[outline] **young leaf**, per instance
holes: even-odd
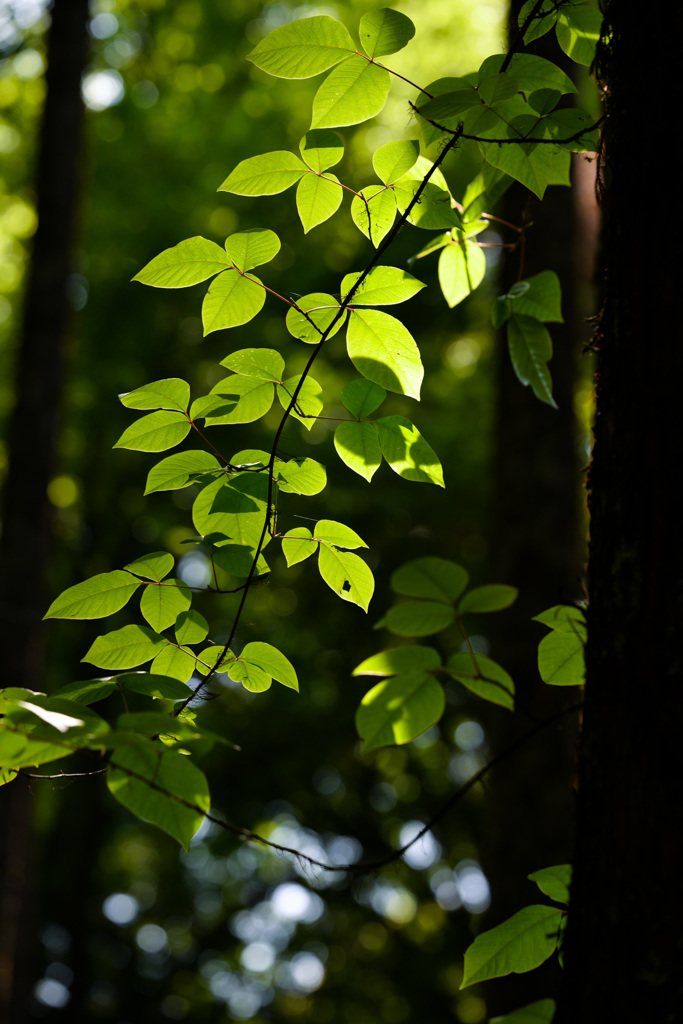
[[[595,56],[596,45],[601,33],[602,19],[601,12],[585,4],[564,6],[560,8],[559,15],[556,26],[557,39],[561,47],[568,56],[576,62],[587,66],[591,65]]]
[[[193,450],[174,454],[164,459],[151,469],[147,478],[144,495],[159,491],[182,489],[216,471],[221,471],[221,466],[215,456],[202,450]]]
[[[465,569],[453,562],[435,557],[425,557],[407,563],[394,572],[391,578],[391,585],[395,592],[403,595],[440,601],[449,604],[458,600],[468,583],[469,575]]]
[[[139,410],[150,410],[163,409],[186,412],[190,398],[190,385],[185,381],[178,378],[171,378],[153,382],[127,393],[118,396],[122,404],[126,407]]]
[[[277,649],[269,644],[261,642],[251,642],[246,645],[240,654],[230,666],[230,674],[234,678],[235,664],[247,664],[254,665],[285,686],[298,692],[299,686],[296,671],[287,658]]]
[[[211,405],[207,402],[203,410],[206,426],[235,423],[247,423],[255,421],[267,413],[271,407],[275,393],[273,383],[256,377],[233,375],[219,382],[212,390],[210,397],[215,401]]]
[[[142,417],[126,429],[113,447],[140,451],[155,452],[166,450],[179,444],[187,435],[192,427],[190,421],[186,413],[163,410]]]
[[[296,300],[296,306],[289,309],[286,316],[286,325],[289,332],[295,337],[308,344],[317,344],[320,340],[323,333],[328,330],[328,337],[334,336],[344,323],[345,315],[338,316],[340,307],[339,300],[326,293],[312,293],[301,297]],[[330,328],[334,320],[334,326]]]
[[[361,751],[366,753],[382,746],[407,743],[427,730],[440,719],[445,708],[445,699],[442,687],[432,676],[419,670],[394,676],[376,685],[363,698],[356,715],[356,724],[359,735],[364,739]]]
[[[375,422],[383,456],[397,474],[407,480],[431,483],[444,487],[443,473],[440,461],[433,450],[421,435],[417,429],[407,418],[400,416],[378,418]]]
[[[141,557],[128,564],[125,568],[139,576],[158,582],[165,578],[172,569],[174,565],[174,558],[170,553],[164,552],[154,552]]]
[[[211,804],[206,776],[186,757],[161,745],[137,742],[135,746],[119,748],[113,753],[107,779],[108,788],[116,800],[139,817],[154,824],[172,836],[188,850],[191,839],[204,820],[203,812],[207,812]]]
[[[294,20],[274,29],[247,55],[247,59],[271,75],[284,78],[297,79],[312,77],[328,69],[355,52],[356,47],[350,35],[341,23],[326,15]]]
[[[518,592],[516,588],[502,584],[492,584],[478,587],[466,593],[458,605],[460,614],[471,613],[486,613],[502,610],[510,606],[516,599]]]
[[[272,678],[269,673],[259,666],[246,661],[238,661],[232,660],[225,666],[230,675],[230,678],[237,682],[241,682],[245,689],[255,693],[264,692],[269,689],[272,683]]]
[[[578,633],[555,630],[540,642],[538,650],[538,666],[541,677],[546,683],[553,685],[583,685],[585,680],[584,639]]]
[[[358,371],[366,378],[378,384],[386,390],[408,395],[419,400],[421,385],[424,373],[419,351],[412,336],[400,321],[380,310],[351,310],[347,331],[347,348],[350,359]]]
[[[174,625],[179,614],[186,611],[191,605],[191,590],[179,580],[170,579],[161,584],[149,584],[143,592],[140,604],[140,609],[143,616],[152,628],[158,633],[170,626]]]
[[[43,618],[56,618],[93,619],[108,616],[124,607],[141,582],[129,573],[121,570],[114,571],[97,575],[66,590],[53,601]]]
[[[318,550],[318,542],[311,540],[312,536],[311,531],[304,527],[299,527],[288,532],[282,540],[282,548],[288,566],[291,566],[307,558]]]
[[[528,316],[543,321],[563,322],[561,311],[561,291],[559,279],[553,271],[548,270],[535,275],[524,282],[529,285],[528,289],[514,299],[512,309],[515,314]]]
[[[303,461],[291,460],[280,467],[278,478],[278,486],[281,491],[295,493],[303,495],[312,495],[320,493],[325,487],[327,482],[327,476],[325,468],[319,463],[306,457]]]
[[[536,883],[542,893],[557,902],[567,905],[569,901],[569,890],[573,867],[569,864],[563,864],[539,870],[527,876],[532,881]]]
[[[387,143],[379,147],[375,152],[372,159],[373,167],[377,175],[384,184],[389,186],[398,181],[413,168],[419,156],[419,143],[414,140],[401,140]]]
[[[136,667],[154,658],[167,642],[146,626],[129,625],[96,638],[86,654],[81,660],[105,669],[126,669]]]
[[[184,240],[174,247],[165,250],[146,265],[132,280],[154,287],[171,288],[180,288],[200,283],[225,269],[231,264],[225,253],[216,243],[199,236]]]
[[[232,353],[221,361],[221,365],[237,373],[267,381],[274,382],[281,380],[284,372],[285,363],[281,355],[277,350],[264,348],[243,349]]]
[[[311,169],[317,173],[321,173],[338,163],[344,155],[344,143],[341,137],[336,132],[325,129],[315,129],[308,132],[301,140],[299,146],[302,158]]]
[[[217,191],[227,191],[235,194],[256,196],[277,194],[284,191],[298,181],[307,170],[306,166],[298,157],[287,151],[277,151],[248,158],[240,162],[219,187]]]
[[[335,214],[342,202],[342,189],[338,179],[335,175],[329,173],[325,176],[314,174],[309,174],[302,178],[297,188],[296,201],[299,214],[305,234]]]
[[[552,355],[552,342],[548,331],[539,321],[527,316],[518,316],[513,312],[508,321],[507,333],[509,349],[513,367],[518,378],[524,386],[530,384],[537,398],[557,409],[552,393],[552,383],[547,364]]]
[[[352,381],[343,388],[341,396],[342,402],[349,412],[359,419],[366,417],[378,408],[387,396],[383,388],[369,380],[362,378]]]
[[[361,231],[372,243],[377,248],[392,226],[395,219],[397,206],[394,191],[380,185],[370,185],[361,190],[358,195],[353,198],[351,205],[351,215],[354,222]]]
[[[321,543],[319,554],[318,566],[322,578],[335,593],[344,600],[357,604],[366,612],[374,590],[374,579],[371,571],[367,565],[359,556],[347,551],[341,551],[333,547]]]
[[[371,675],[388,676],[413,672],[419,670],[428,672],[441,666],[441,659],[437,651],[432,648],[419,645],[411,645],[389,649],[372,656],[361,663],[353,671],[352,675]]]
[[[515,688],[512,678],[499,664],[480,654],[473,656],[467,652],[460,652],[451,656],[446,665],[449,672],[467,689],[488,702],[513,710]]]
[[[250,321],[259,313],[265,302],[265,291],[259,279],[249,275],[243,275],[234,269],[224,272],[214,279],[205,296],[202,307],[202,318],[204,330],[204,336],[216,330],[238,326]]]
[[[506,1015],[491,1018],[491,1024],[551,1024],[555,1014],[556,1005],[553,999],[544,999],[535,1002]],[[536,0],[530,0],[532,7]]]
[[[373,58],[394,53],[404,48],[415,34],[415,26],[409,18],[401,13],[391,9],[383,8],[368,12],[361,17],[359,29],[360,41],[367,54]]]
[[[375,629],[386,628],[397,635],[411,637],[431,636],[446,628],[453,622],[455,613],[451,606],[439,602],[425,601],[405,602],[392,607],[380,621],[375,624]]]
[[[547,906],[533,905],[525,908],[500,925],[479,935],[465,953],[464,974],[461,988],[492,978],[499,977],[512,973],[523,973],[533,969],[545,961],[556,948],[559,924],[563,914],[561,910]]]
[[[323,407],[322,394],[322,389],[316,380],[308,376],[304,380],[297,396],[296,403],[291,412],[292,416],[300,421],[306,429],[310,430]],[[277,386],[278,398],[283,408],[287,409],[302,376],[298,374],[287,379]]]
[[[381,266],[375,268],[365,275],[359,272],[348,274],[342,279],[341,290],[342,297],[348,296],[356,282],[363,278],[362,282],[355,292],[351,300],[354,305],[370,306],[396,304],[409,300],[426,285],[407,272],[393,267]]]
[[[341,424],[335,429],[334,442],[336,450],[343,462],[351,469],[363,477],[369,482],[374,474],[381,464],[382,458],[382,451],[377,429],[374,423],[349,421]]]
[[[315,539],[339,547],[351,549],[365,548],[368,546],[357,533],[344,524],[328,520],[319,520],[315,528]]]
[[[277,254],[281,247],[280,240],[275,232],[269,229],[249,229],[249,230],[233,234],[226,239],[225,246],[227,253],[234,266],[244,272],[271,261]]]
[[[362,56],[352,56],[332,71],[319,88],[313,100],[312,128],[336,127],[360,123],[378,114],[384,108],[391,84],[389,72],[378,65],[369,62]]]
[[[452,308],[461,302],[479,286],[486,272],[486,262],[483,249],[475,243],[462,240],[459,244],[448,244],[441,252],[438,266],[439,280],[443,294],[450,308]]]

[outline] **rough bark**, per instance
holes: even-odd
[[[592,519],[589,570],[590,603],[586,695],[580,758],[576,856],[565,950],[565,982],[556,1019],[561,1024],[605,1022],[662,1024],[681,1020],[683,1013],[683,955],[679,745],[683,719],[683,549],[677,483],[683,451],[683,404],[680,397],[683,361],[679,321],[680,274],[677,256],[654,245],[646,214],[634,215],[647,191],[663,198],[668,222],[676,226],[683,215],[683,194],[664,149],[679,102],[678,69],[683,14],[676,5],[650,4],[645,21],[642,6],[611,1],[605,10],[614,38],[602,57],[601,71],[608,88],[604,170],[604,232],[605,300],[599,335],[596,438],[590,481]],[[654,103],[643,68],[643,35],[657,40],[656,98]],[[659,162],[646,159],[656,145]]]

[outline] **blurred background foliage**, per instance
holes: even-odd
[[[82,92],[88,110],[86,158],[76,261],[70,279],[70,364],[59,438],[59,465],[47,491],[54,510],[55,554],[50,568],[53,594],[89,575],[118,567],[149,551],[168,547],[180,561],[180,572],[199,580],[206,565],[190,552],[192,489],[142,497],[150,456],[110,448],[130,420],[115,396],[163,376],[185,377],[200,395],[223,375],[218,361],[237,348],[265,345],[282,349],[294,373],[309,354],[284,329],[284,309],[271,297],[253,324],[201,338],[200,289],[152,292],[129,281],[159,251],[197,233],[219,242],[236,229],[271,226],[282,238],[282,251],[267,270],[266,283],[280,292],[338,291],[342,274],[363,268],[371,249],[348,217],[348,199],[334,218],[303,239],[293,194],[254,199],[215,192],[237,162],[262,151],[296,148],[307,128],[315,80],[284,82],[268,77],[242,58],[267,31],[291,18],[323,13],[340,18],[353,32],[369,0],[312,5],[251,0],[94,0],[89,24],[92,53]],[[484,991],[459,991],[462,955],[491,900],[479,850],[487,804],[479,785],[400,862],[364,878],[317,871],[210,827],[201,830],[188,853],[114,804],[100,778],[30,784],[34,836],[26,1019],[133,1023],[145,1020],[399,1022],[418,1019],[476,1024],[488,1018]],[[311,455],[327,465],[328,487],[314,499],[282,497],[279,528],[284,532],[308,517],[340,519],[365,538],[378,584],[370,615],[333,598],[309,562],[288,570],[278,555],[267,583],[251,592],[238,640],[265,639],[294,660],[302,683],[299,697],[280,686],[258,696],[228,682],[201,710],[203,721],[241,746],[241,752],[210,752],[205,760],[214,806],[229,820],[327,861],[370,859],[407,840],[486,759],[489,744],[485,713],[465,691],[451,684],[443,723],[406,747],[360,756],[352,719],[365,687],[350,671],[384,641],[371,629],[389,602],[389,573],[408,558],[434,553],[463,563],[476,583],[492,581],[489,561],[495,385],[488,313],[500,250],[493,248],[485,285],[464,304],[449,312],[437,286],[435,257],[420,260],[412,271],[429,285],[401,312],[421,346],[426,372],[422,403],[392,395],[381,412],[408,414],[442,458],[448,490],[403,482],[384,465],[371,487],[340,464],[332,445],[332,424],[288,427],[281,446],[289,455]],[[0,415],[5,420],[13,403],[12,370],[25,270],[36,220],[32,181],[50,11],[43,0],[0,3]],[[503,46],[505,7],[501,0],[404,0],[395,5],[417,23],[417,37],[389,66],[419,83],[469,71]],[[343,130],[347,150],[340,177],[361,186],[375,180],[369,159],[377,146],[397,136],[415,137],[408,86],[397,80],[385,110],[370,124]],[[46,690],[91,673],[78,660],[102,625],[52,622]],[[336,415],[342,386],[354,376],[338,336],[315,365],[330,417]],[[254,425],[214,428],[225,452],[269,445],[276,412]],[[235,600],[222,598],[197,607],[209,617],[216,642],[228,633]],[[445,169],[456,197],[477,170],[466,145]],[[410,227],[400,234],[389,262],[403,267],[428,236]],[[479,650],[489,650],[486,621],[471,623]],[[520,905],[534,900],[534,886],[517,878]],[[447,651],[462,643],[456,632],[438,637]],[[588,390],[578,383],[579,409],[585,412]],[[585,447],[585,418],[575,443]]]

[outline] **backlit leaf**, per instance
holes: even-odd
[[[421,385],[424,373],[419,351],[413,337],[400,321],[382,311],[361,309],[351,311],[347,331],[347,348],[350,359],[358,371],[366,378],[378,384],[386,390],[400,393],[419,399]]]
[[[554,63],[535,55],[519,52],[514,54],[508,64],[508,72],[516,81],[519,91],[526,93],[530,93],[543,88],[557,90],[564,94],[578,92],[577,88],[568,76]],[[500,72],[502,65],[508,59],[506,53],[488,56],[479,69],[478,78],[480,83],[493,74]]]
[[[192,427],[186,413],[163,410],[143,416],[127,428],[113,447],[140,451],[155,452],[166,450],[179,444],[187,435]]]
[[[573,61],[590,67],[594,59],[597,42],[600,36],[602,21],[602,16],[600,11],[586,4],[564,6],[560,9],[556,27],[557,39],[562,49]]]
[[[129,573],[121,570],[114,571],[97,575],[64,591],[50,606],[44,618],[58,618],[93,619],[107,616],[121,609],[140,585],[140,581]]]
[[[188,683],[195,671],[197,661],[191,651],[169,644],[154,658],[150,669],[151,673],[174,678],[184,684]]]
[[[122,404],[129,408],[141,410],[164,409],[176,411],[186,411],[190,401],[190,385],[185,381],[178,378],[171,378],[157,381],[147,384],[130,392],[118,396]]]
[[[380,185],[371,185],[362,189],[358,196],[354,196],[351,205],[351,215],[354,222],[364,235],[370,239],[373,245],[377,248],[394,223],[397,208],[395,194],[392,190]]]
[[[299,214],[305,233],[329,219],[338,210],[342,200],[342,188],[337,177],[329,172],[324,176],[310,173],[301,179],[297,188],[296,201]]]
[[[273,76],[295,79],[312,77],[328,69],[355,51],[356,47],[350,35],[341,23],[325,14],[313,17],[293,20],[272,30],[246,57],[259,67]]]
[[[128,564],[125,568],[139,576],[159,582],[171,571],[174,565],[174,558],[169,552],[154,552],[141,557]]]
[[[270,262],[277,254],[282,246],[276,233],[269,229],[249,229],[249,230],[233,234],[226,239],[225,248],[232,263],[241,271],[247,271],[257,266]]]
[[[147,264],[132,280],[154,287],[171,288],[182,288],[202,282],[228,267],[230,262],[224,250],[215,243],[200,236],[196,236],[181,242],[177,245],[164,251]]]
[[[344,155],[344,143],[341,137],[336,132],[325,129],[312,129],[301,140],[299,146],[302,158],[313,171],[320,173],[337,164]]]
[[[555,1014],[556,1005],[553,999],[542,999],[503,1016],[491,1017],[491,1024],[551,1024]],[[531,5],[536,1],[530,0]]]
[[[284,492],[290,492],[305,495],[312,495],[320,493],[325,487],[327,482],[327,475],[324,466],[314,460],[307,458],[300,461],[291,460],[281,467],[279,471],[278,482],[280,490]]]
[[[134,625],[129,625],[107,634],[97,637],[82,660],[101,668],[119,670],[136,667],[150,660],[158,654],[166,642],[148,627]]]
[[[172,490],[184,488],[198,480],[210,478],[212,471],[220,471],[220,464],[214,455],[202,450],[195,450],[177,453],[164,459],[151,469],[148,475],[144,494],[148,494],[159,491]]]
[[[426,285],[407,272],[393,267],[381,266],[373,268],[366,276],[359,272],[348,274],[343,278],[341,286],[341,296],[348,296],[355,284],[362,278],[362,282],[353,295],[351,300],[354,305],[370,306],[395,304],[407,301],[420,291]]]
[[[202,307],[202,318],[205,336],[216,330],[238,326],[248,322],[259,313],[265,302],[265,291],[258,278],[231,270],[220,274],[211,284],[205,296]]]
[[[518,378],[523,385],[530,385],[538,398],[557,409],[552,393],[552,383],[547,364],[552,355],[552,341],[546,328],[536,319],[526,316],[518,316],[513,312],[508,321],[507,333],[509,349],[513,367]]]
[[[496,927],[479,935],[465,953],[463,982],[461,988],[489,979],[513,973],[523,973],[533,969],[545,961],[556,948],[558,930],[563,911],[552,907],[536,905],[527,907]]]
[[[289,151],[276,151],[248,158],[240,162],[219,187],[217,191],[225,191],[241,195],[273,195],[284,191],[298,181],[306,171],[306,165],[297,157]]]
[[[320,545],[318,565],[321,576],[331,589],[342,599],[358,605],[366,611],[374,590],[374,579],[371,571],[363,559],[353,553],[325,545]]]
[[[360,123],[378,114],[385,105],[391,83],[389,72],[385,69],[367,61],[363,56],[352,56],[332,71],[320,86],[313,100],[312,128],[334,127]]]
[[[287,658],[276,648],[269,644],[261,642],[253,642],[247,644],[237,658],[235,662],[249,663],[256,666],[285,686],[298,691],[299,687],[296,671]],[[234,664],[230,668],[231,675],[233,674]]]
[[[553,685],[584,685],[585,678],[584,640],[578,633],[555,630],[540,642],[538,650],[538,665],[541,678],[547,683]]]
[[[149,584],[145,589],[141,598],[140,609],[143,616],[149,624],[156,632],[160,632],[170,626],[174,625],[179,614],[187,610],[191,603],[191,592],[187,585],[175,579],[170,579],[158,584]]]
[[[388,186],[398,181],[409,171],[413,168],[419,156],[419,143],[414,140],[400,140],[387,143],[379,147],[375,152],[372,159],[373,167],[377,175],[384,184]]]
[[[366,417],[378,408],[387,396],[383,388],[368,379],[361,378],[352,381],[343,388],[341,396],[342,402],[349,412],[360,419]]]
[[[460,614],[469,613],[485,613],[498,611],[509,607],[516,599],[518,592],[516,588],[502,584],[490,584],[475,588],[466,593],[458,605]]]
[[[533,617],[533,621],[537,621],[561,632],[576,633],[585,640],[586,634],[585,615],[582,609],[574,606],[559,605],[552,607]]]
[[[425,557],[407,563],[394,572],[391,578],[391,585],[395,592],[403,595],[441,601],[449,604],[458,600],[468,583],[469,575],[465,569],[451,561],[435,557]]]
[[[374,423],[350,421],[341,424],[335,429],[334,442],[337,452],[344,463],[351,469],[369,481],[381,464],[382,458],[382,451],[377,429]]]
[[[318,382],[308,375],[303,381],[296,398],[296,402],[290,413],[295,419],[299,420],[306,429],[310,430],[323,407],[322,390]],[[301,379],[301,375],[297,374],[287,379],[277,386],[277,392],[279,400],[283,408],[288,408],[297,387]]]
[[[397,52],[405,47],[415,33],[415,27],[413,23],[408,17],[397,11],[386,8],[366,12],[360,19],[359,34],[361,43],[367,54],[373,58]]]
[[[281,355],[277,350],[264,348],[253,348],[251,349],[243,349],[232,353],[221,361],[221,365],[237,373],[271,382],[281,380],[284,372],[285,363]]]
[[[353,671],[352,675],[372,675],[389,676],[419,670],[430,671],[441,666],[441,659],[437,651],[432,648],[419,645],[411,645],[389,649],[372,656],[361,663]]]
[[[554,27],[558,14],[557,6],[554,0],[543,0],[541,7],[527,28],[524,37],[524,42],[528,43],[542,36]],[[527,0],[522,7],[518,16],[518,25],[521,30],[526,23],[528,17],[534,10],[537,4],[537,0]]]
[[[478,653],[473,656],[468,652],[460,652],[451,656],[445,667],[467,690],[492,703],[514,711],[514,696],[515,690],[513,680],[501,666],[492,660]]]
[[[282,540],[282,547],[288,567],[303,560],[316,553],[318,549],[318,543],[311,540],[312,535],[310,530],[304,527],[299,527],[288,532]]]
[[[328,520],[319,520],[315,527],[314,535],[317,540],[340,547],[352,549],[365,548],[368,546],[357,533],[344,524]]]
[[[210,393],[215,400],[215,405],[206,407],[205,416],[206,426],[234,423],[250,423],[260,418],[267,413],[273,402],[275,392],[273,384],[260,378],[244,376],[235,374],[219,382]]]
[[[455,616],[454,610],[451,606],[439,602],[425,601],[406,602],[392,607],[374,628],[385,628],[398,635],[409,637],[417,637],[434,635],[451,625]]]
[[[572,874],[572,864],[562,864],[539,870],[527,876],[529,880],[535,883],[543,894],[555,901],[567,905],[569,901],[569,890]]]
[[[460,244],[449,244],[441,251],[438,267],[440,285],[448,305],[452,308],[469,296],[479,285],[483,279],[486,271],[486,262],[483,249],[475,243],[464,241]]]
[[[432,676],[418,670],[398,675],[379,683],[368,692],[362,700],[356,716],[356,724],[359,734],[363,739],[362,752],[368,752],[382,746],[407,743],[423,733],[440,719],[445,708],[445,699],[442,687]]]
[[[444,487],[443,473],[440,461],[433,450],[415,427],[407,418],[399,416],[378,418],[375,422],[383,456],[397,474],[407,480],[431,483]]]
[[[326,293],[312,293],[296,299],[296,307],[292,307],[288,310],[286,318],[286,325],[289,332],[295,337],[309,344],[318,344],[324,331],[328,331],[327,337],[333,337],[343,324],[345,319],[345,315],[338,315],[340,307],[339,300]],[[329,329],[334,320],[334,326]]]

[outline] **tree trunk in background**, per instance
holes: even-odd
[[[41,126],[36,184],[38,224],[26,290],[22,334],[17,351],[16,378],[16,403],[8,430],[8,470],[5,482],[0,557],[0,647],[3,663],[2,684],[44,690],[44,660],[42,619],[46,606],[46,575],[51,552],[52,531],[47,486],[54,472],[59,412],[64,374],[68,309],[66,293],[77,210],[83,112],[80,85],[88,50],[87,24],[88,0],[55,0],[48,40],[45,104]],[[22,779],[0,788],[0,813],[4,826],[0,840],[0,862],[3,885],[0,902],[3,926],[0,941],[0,1019],[18,1020],[25,997],[25,949],[27,934],[27,881],[30,876],[30,805]]]
[[[512,370],[504,327],[497,337],[497,414],[495,435],[491,578],[520,587],[518,601],[487,628],[495,656],[515,679],[519,710],[513,720],[507,712],[492,710],[487,716],[489,736],[497,753],[526,732],[532,723],[525,710],[539,720],[550,717],[567,704],[573,692],[543,685],[537,670],[536,646],[546,631],[530,619],[554,604],[571,603],[582,596],[581,491],[581,458],[577,447],[578,427],[573,407],[581,349],[589,339],[586,277],[591,274],[590,253],[595,243],[595,217],[591,223],[590,183],[586,205],[586,182],[594,173],[582,155],[573,159],[573,188],[549,187],[542,203],[517,184],[507,192],[499,215],[513,223],[534,222],[527,234],[522,275],[526,279],[544,270],[555,270],[562,284],[563,324],[549,324],[554,351],[550,367],[558,410],[540,402],[528,387],[523,387]],[[483,861],[492,889],[492,907],[481,927],[492,927],[534,900],[538,890],[524,879],[531,871],[570,860],[573,841],[574,809],[571,782],[575,758],[576,720],[571,716],[534,739],[492,776],[485,809]],[[539,978],[515,975],[491,985],[486,1003],[491,1014],[514,1009],[539,993]],[[552,33],[526,48],[569,69],[570,61],[562,55]],[[506,292],[518,277],[519,250],[508,256],[500,291]],[[552,994],[557,978],[542,978],[540,995]],[[515,39],[516,16],[522,4],[511,3],[511,40]]]
[[[655,167],[639,159],[634,143],[639,134],[658,147],[657,195],[663,197],[668,222],[677,226],[683,218],[683,197],[674,162],[667,160],[664,145],[679,105],[679,43],[683,29],[683,14],[677,5],[651,5],[647,12],[647,37],[657,40],[656,93],[654,105],[642,71],[644,21],[641,7],[612,1],[605,8],[614,38],[599,67],[608,89],[604,173],[604,230],[605,301],[597,338],[599,357],[594,457],[590,472],[591,524],[586,700],[581,742],[575,866],[565,947],[565,982],[556,1021],[566,1024],[618,1021],[622,1024],[661,1024],[683,1020],[683,930],[680,745],[683,728],[683,538],[677,485],[683,458],[683,348],[681,344],[679,254],[672,249],[654,250],[646,216],[634,216],[634,204],[648,187],[644,173]]]

